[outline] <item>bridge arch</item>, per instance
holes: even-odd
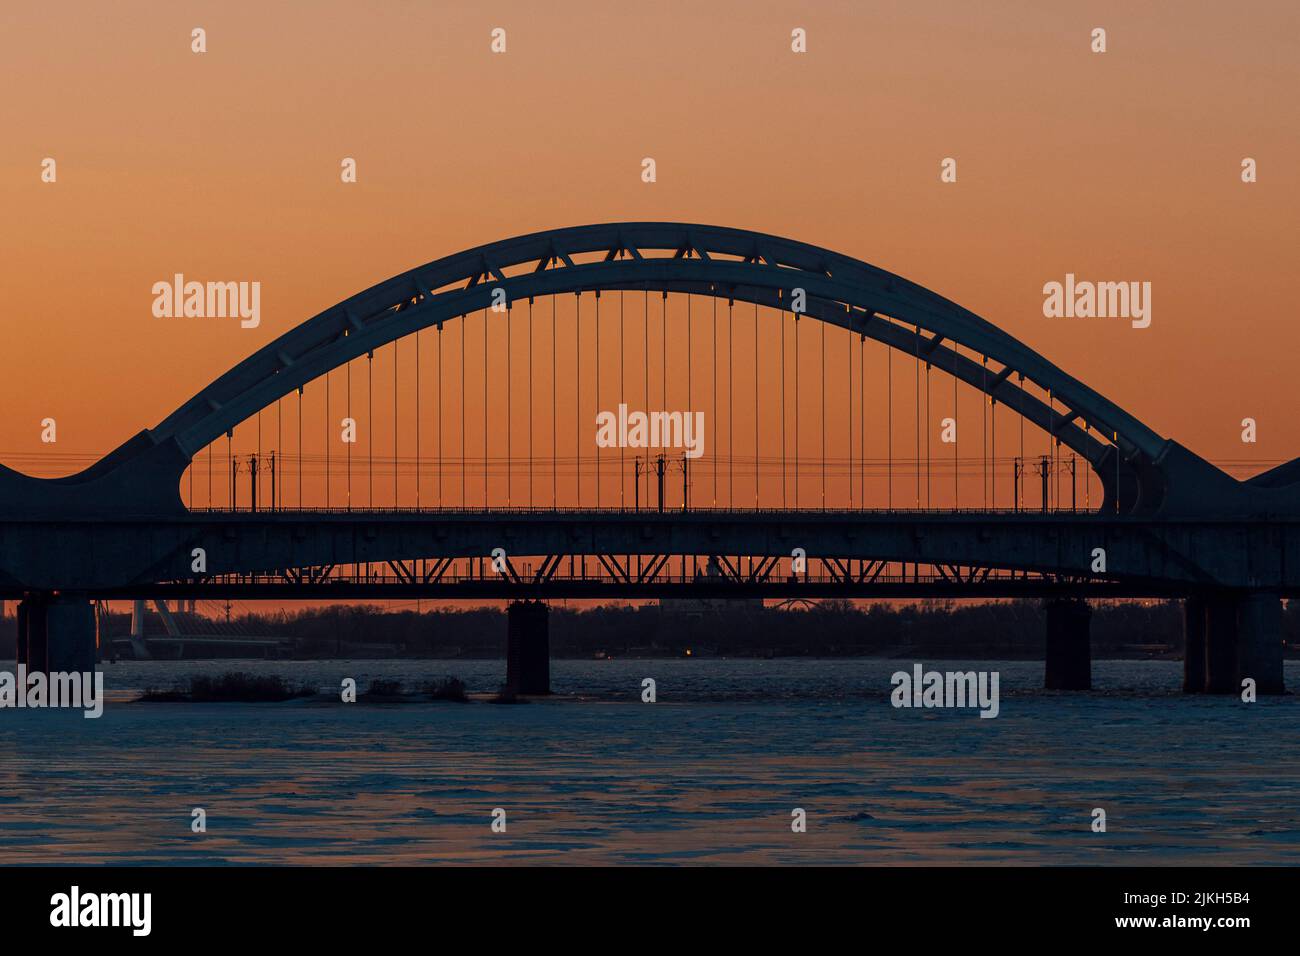
[[[1098,473],[1106,493],[1102,510],[1151,512],[1166,499],[1170,455],[1182,466],[1191,458],[1231,484],[1238,484],[1184,450],[996,326],[934,292],[868,263],[805,243],[751,231],[696,224],[629,222],[580,226],[525,235],[480,246],[410,269],[336,304],[275,339],[213,381],[149,431],[140,434],[81,474],[39,485],[58,485],[68,492],[97,482],[140,508],[173,511],[182,506],[175,488],[193,455],[259,411],[333,369],[417,331],[489,308],[498,289],[511,305],[537,297],[621,290],[707,295],[790,311],[792,289],[804,289],[807,316],[850,330],[949,373],[1025,418],[1082,456]],[[6,469],[0,472],[0,498],[18,489],[32,495],[31,479]],[[1026,380],[1065,406],[1059,412],[1022,387]],[[985,357],[977,363],[958,349]]]

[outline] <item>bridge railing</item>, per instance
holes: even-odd
[[[575,516],[612,515],[651,517],[658,515],[767,515],[775,516],[852,515],[888,516],[937,515],[1057,515],[1102,516],[1098,511],[1081,507],[1041,509],[1015,508],[861,508],[827,507],[805,508],[703,506],[654,508],[610,507],[594,508],[504,505],[488,505],[475,507],[447,506],[404,506],[377,508],[363,507],[298,507],[254,508],[246,506],[217,508],[191,507],[191,514],[216,516],[261,514],[266,515],[350,515],[358,517],[402,515],[546,515]]]

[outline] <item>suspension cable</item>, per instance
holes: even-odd
[[[394,490],[394,508],[398,508],[399,502],[398,478],[399,472],[398,431],[398,415],[399,411],[398,392],[399,356],[398,339],[393,339],[393,359],[394,363],[393,376],[393,446]]]
[[[533,364],[533,297],[529,296],[529,301],[527,348],[528,353],[528,505],[531,510],[534,505],[534,436],[535,424],[533,412],[534,393]]]
[[[866,335],[864,331],[859,336],[858,342],[859,346],[859,444],[860,464],[859,472],[861,508],[865,509],[867,505],[866,484],[866,472],[867,460],[865,450],[866,431],[865,426],[866,411],[865,398],[865,345]]]
[[[852,360],[852,313],[851,306],[846,306],[846,313],[847,321],[846,330],[849,348],[846,348],[848,393],[847,426],[848,448],[848,495],[850,510],[854,507],[855,500],[854,477],[854,432],[853,428],[854,416],[854,364]]]
[[[924,425],[926,464],[926,506],[927,510],[932,508],[931,437],[931,364],[928,360],[925,364],[925,421]]]
[[[663,378],[663,410],[668,412],[668,292],[664,290],[663,296],[660,300],[659,333],[659,371]],[[664,498],[667,498],[668,486],[668,480],[664,479],[663,488]],[[659,501],[660,510],[667,506],[667,502]],[[667,473],[667,461],[663,468]]]
[[[1024,483],[1026,475],[1025,442],[1024,424],[1026,407],[1023,372],[1018,372],[1018,378],[1020,393],[1020,405],[1021,413],[1019,417],[1020,449],[1020,486],[1017,492],[1016,510],[1023,510],[1024,494]]]
[[[270,478],[270,492],[277,510],[286,505],[279,496],[279,489],[282,483],[279,477],[284,469],[283,460],[285,456],[285,398],[282,394],[276,401],[276,448],[273,452],[274,460],[278,466]],[[191,497],[195,496],[191,489]]]
[[[779,327],[781,344],[780,352],[781,386],[781,466],[782,488],[782,509],[787,507],[787,480],[786,459],[787,454],[786,425],[786,355],[785,309],[781,306]]]
[[[728,319],[728,372],[729,376],[728,397],[728,413],[729,493],[728,508],[733,510],[735,506],[734,491],[734,300],[729,298]]]
[[[595,391],[594,402],[596,413],[600,412],[600,291],[598,288],[595,292],[596,303],[595,308]],[[596,483],[596,508],[600,510],[602,497],[601,468],[601,451],[599,443],[596,443],[595,457]]]
[[[687,335],[686,361],[687,367],[687,401],[684,416],[690,416],[693,421],[694,414],[692,400],[693,393],[692,386],[692,298],[689,291],[686,296],[687,310],[687,321],[686,325]],[[683,508],[685,509],[688,501],[687,488],[689,477],[685,472],[686,465],[683,464],[684,471],[683,478]],[[694,437],[697,442],[702,442],[703,435]]]
[[[466,466],[467,459],[466,446],[466,404],[467,391],[465,378],[466,364],[466,342],[468,334],[468,320],[467,315],[462,315],[461,320],[459,341],[460,349],[460,376],[459,380],[460,392],[460,451],[461,465],[460,469],[461,487],[460,506],[463,510],[467,505],[467,495]]]
[[[959,414],[958,409],[958,382],[957,371],[958,355],[956,343],[953,344],[953,368],[952,372],[953,384],[953,436],[954,496],[953,511],[959,510],[959,468],[958,445],[959,438],[958,425]]]
[[[581,509],[581,470],[582,464],[580,432],[581,432],[581,359],[580,336],[581,304],[581,292],[576,292],[575,297],[575,346],[576,366],[575,389],[575,490],[577,507]]]
[[[620,405],[625,402],[624,370],[625,360],[625,301],[624,290],[619,289],[619,378],[618,399]],[[626,476],[625,467],[625,448],[626,442],[619,440],[619,499],[620,511],[625,507]]]
[[[996,437],[996,427],[998,403],[993,395],[989,394],[987,399],[990,410],[990,493],[991,505],[993,509],[997,510],[997,491],[996,482],[998,463]]]
[[[421,507],[421,387],[420,348],[420,329],[415,332],[415,374],[416,378],[415,397],[416,453],[415,480],[416,506],[417,512]]]
[[[556,296],[551,295],[552,307],[552,367],[551,371],[552,389],[552,413],[551,417],[552,431],[552,507],[554,511],[558,506],[558,423],[557,358],[557,339]]]
[[[326,493],[325,500],[326,510],[331,506],[331,486],[330,449],[331,443],[330,438],[331,378],[330,371],[327,371],[324,377],[325,383],[325,486]]]
[[[988,489],[988,468],[987,417],[988,413],[987,392],[987,356],[982,356],[981,386],[982,432],[981,436],[982,460],[982,485],[983,507],[986,512],[989,508]]]
[[[373,456],[374,434],[375,430],[373,412],[373,359],[374,355],[373,350],[367,353],[368,391],[368,404],[367,409],[368,425],[367,429],[368,437],[368,508],[374,509],[373,489]]]
[[[916,498],[915,505],[918,511],[921,506],[921,457],[920,440],[921,424],[919,347],[921,335],[918,324],[915,328],[914,343],[914,361],[915,435],[914,464],[916,483]]]
[[[507,404],[506,416],[507,420],[507,458],[506,465],[507,487],[507,507],[512,507],[512,481],[514,464],[512,454],[512,422],[513,414],[512,391],[513,382],[512,377],[512,332],[513,302],[507,304],[506,334],[507,344],[506,354]]]
[[[667,395],[667,309],[668,293],[665,289],[661,295],[661,368],[662,390],[662,410],[666,413],[669,409]],[[666,501],[668,484],[666,478],[661,483],[661,498],[658,504],[661,510],[666,509]],[[665,460],[665,473],[667,464]]]
[[[1050,487],[1053,493],[1052,509],[1061,509],[1061,473],[1058,469],[1057,456],[1057,449],[1062,446],[1060,441],[1052,441],[1056,436],[1056,395],[1052,395],[1052,389],[1048,389],[1048,453],[1052,459],[1052,479],[1050,479]]]
[[[1090,493],[1091,463],[1085,456],[1085,510],[1090,512]],[[1085,439],[1090,438],[1091,426],[1085,419],[1084,423]]]
[[[648,284],[643,293],[644,315],[643,319],[644,341],[643,357],[644,361],[644,393],[645,411],[648,417],[651,407],[649,397],[650,355],[649,311],[648,302]],[[646,461],[647,505],[649,505],[650,471],[650,457],[647,443]]]
[[[352,497],[352,441],[347,441],[345,450],[347,463],[346,467],[347,473],[346,481],[347,489],[347,510],[351,511]],[[347,418],[352,419],[351,404],[351,367],[352,361],[350,358],[346,365],[346,393],[345,400]],[[351,438],[355,438],[355,423],[354,419]]]
[[[443,325],[441,321],[437,325],[437,334],[436,339],[438,347],[437,372],[437,461],[438,483],[438,505],[441,510],[444,506],[443,487],[443,400],[444,396],[443,387]]]

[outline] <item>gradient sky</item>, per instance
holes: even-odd
[[[551,227],[624,219],[688,220],[755,229],[835,248],[925,284],[999,325],[1160,431],[1214,460],[1271,463],[1300,455],[1295,369],[1300,136],[1300,10],[1294,2],[1191,3],[702,3],[138,3],[6,4],[0,12],[0,254],[6,347],[0,351],[0,461],[35,474],[68,473],[155,423],[239,359],[333,303],[405,269],[476,244]],[[150,287],[180,271],[193,278],[261,281],[263,322],[251,331],[232,321],[154,319]],[[1069,272],[1091,279],[1152,282],[1152,327],[1137,331],[1121,320],[1043,318],[1042,285]],[[39,422],[50,415],[59,421],[58,446],[41,445]],[[339,160],[356,157],[360,183],[340,184]],[[508,53],[489,53],[489,30],[508,30]],[[1259,444],[1240,442],[1240,420],[1259,420]],[[1090,53],[1089,31],[1106,27],[1110,51]],[[958,183],[939,182],[939,161],[958,159]],[[790,30],[808,30],[808,54],[790,53]],[[190,53],[192,27],[207,29],[208,53]],[[1259,182],[1240,182],[1242,157],[1258,160]],[[657,159],[658,183],[640,182],[643,156]],[[40,182],[42,158],[58,160],[58,183]]]

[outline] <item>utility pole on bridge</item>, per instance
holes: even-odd
[[[666,463],[664,454],[659,454],[655,461],[656,476],[657,478],[658,510],[661,514],[665,509],[665,471]]]

